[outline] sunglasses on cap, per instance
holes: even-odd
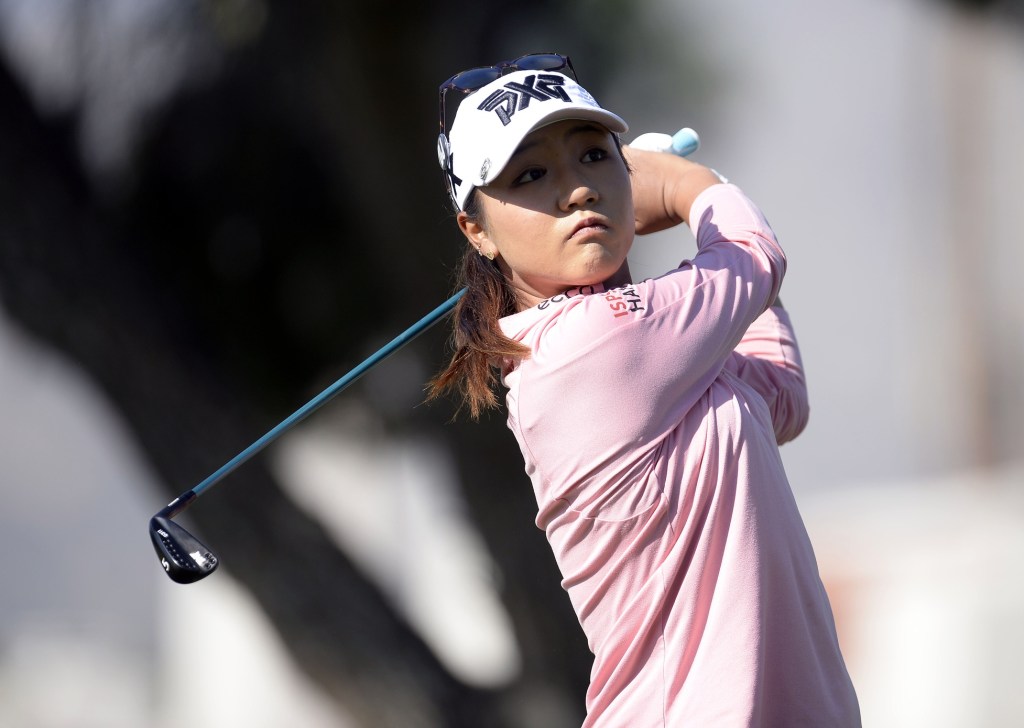
[[[567,69],[578,82],[571,60],[567,55],[552,53],[535,53],[525,55],[513,60],[504,61],[494,65],[469,69],[456,74],[439,86],[439,119],[440,133],[445,134],[446,116],[445,98],[448,91],[457,91],[464,95],[470,94],[506,74],[521,70],[552,71]]]

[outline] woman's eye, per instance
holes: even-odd
[[[605,159],[608,155],[607,151],[601,148],[592,148],[585,153],[583,157],[583,162],[593,162]]]
[[[528,183],[537,180],[544,176],[546,170],[539,168],[530,168],[524,172],[515,180],[514,184],[518,185]]]

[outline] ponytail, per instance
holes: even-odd
[[[521,359],[529,356],[530,348],[505,336],[499,325],[499,319],[517,311],[517,300],[514,291],[495,261],[480,255],[468,245],[459,270],[459,286],[468,289],[456,305],[453,314],[453,354],[446,368],[429,382],[427,402],[454,391],[461,397],[460,408],[468,408],[471,418],[476,420],[484,410],[496,408],[499,402],[495,392],[498,381],[498,373],[505,359]],[[475,198],[475,193],[467,206],[467,212],[474,216]]]

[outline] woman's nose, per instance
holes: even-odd
[[[563,209],[567,211],[584,207],[594,204],[599,199],[599,195],[596,189],[592,186],[581,180],[576,180],[572,184],[565,196],[563,200]]]

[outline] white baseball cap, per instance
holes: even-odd
[[[625,133],[629,127],[620,117],[602,108],[590,93],[568,76],[553,71],[519,70],[500,77],[466,97],[459,106],[449,136],[441,135],[438,141],[439,162],[449,178],[451,196],[459,210],[463,210],[467,200],[474,187],[486,186],[498,176],[526,136],[539,127],[566,119],[578,119],[598,122],[614,133]]]

